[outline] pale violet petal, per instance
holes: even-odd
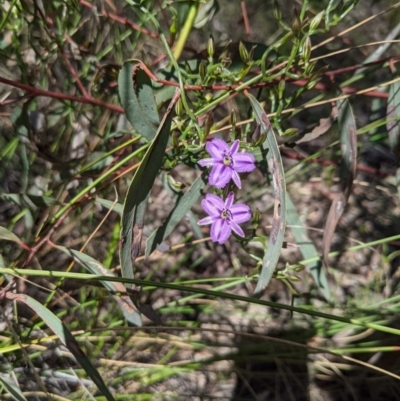
[[[235,233],[241,237],[244,237],[245,236],[243,231],[239,225],[234,222],[233,223],[232,221],[230,225],[232,229]]]
[[[236,223],[239,224],[246,222],[251,219],[251,214],[249,206],[245,204],[236,204],[231,207],[230,210],[232,217],[231,216],[231,221]]]
[[[210,234],[212,241],[217,242],[221,244],[225,243],[227,241],[231,234],[231,228],[228,224],[226,220],[220,219],[216,219],[213,223],[211,227]]]
[[[204,167],[208,167],[213,166],[214,162],[215,162],[213,158],[206,158],[202,159],[197,162],[200,166]]]
[[[232,178],[236,186],[240,189],[241,187],[241,182],[240,178],[238,174],[235,170],[234,168],[232,171]]]
[[[227,197],[226,201],[225,202],[225,207],[226,209],[230,209],[233,204],[234,198],[234,193],[232,192],[230,192]]]
[[[236,153],[236,154],[232,156],[233,162],[233,166],[234,170],[240,173],[249,172],[253,171],[255,168],[255,159],[253,155],[252,154],[245,152],[241,152],[243,153]]]
[[[207,225],[211,224],[215,221],[215,217],[213,216],[208,216],[202,219],[197,222],[198,225]]]
[[[240,140],[235,140],[232,145],[230,149],[230,154],[232,155],[236,154],[239,148],[240,144]]]
[[[209,154],[216,160],[222,161],[224,156],[224,153],[229,152],[229,147],[225,141],[219,138],[214,138],[214,139],[206,143],[206,149]]]
[[[207,194],[205,198],[201,201],[201,205],[204,211],[211,216],[216,217],[220,217],[221,214],[223,209],[225,208],[225,204],[221,198],[216,195],[212,194]]]
[[[219,189],[221,189],[225,187],[229,182],[232,176],[232,172],[233,170],[228,166],[226,166],[221,163],[216,163],[213,167],[210,173],[209,179],[209,183]]]

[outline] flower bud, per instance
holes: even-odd
[[[177,32],[177,27],[178,23],[177,18],[178,17],[174,16],[172,22],[172,23],[169,30],[170,30],[170,42],[172,45],[175,41],[176,36]]]
[[[210,60],[212,60],[213,57],[215,53],[215,43],[212,35],[211,34],[209,40],[208,38],[207,47],[207,52]]]
[[[297,9],[295,7],[294,12],[294,16],[292,22],[292,31],[296,37],[300,32],[302,27],[302,26]]]
[[[321,22],[324,15],[325,11],[322,11],[319,13],[311,20],[310,25],[310,33],[311,33],[316,30]]]
[[[171,140],[172,146],[176,149],[178,149],[179,145],[179,138],[180,134],[179,131],[175,130],[174,130],[171,135]]]
[[[309,60],[311,55],[311,50],[312,46],[311,42],[310,37],[311,36],[307,35],[306,39],[303,45],[304,62],[305,60],[306,64]]]
[[[200,63],[199,68],[199,74],[202,81],[204,81],[205,78],[207,73],[207,66],[205,61],[203,59]]]
[[[278,3],[276,0],[274,1],[273,10],[275,19],[279,22],[282,21],[282,14],[278,5]]]
[[[240,40],[239,45],[239,53],[242,61],[246,64],[250,61],[249,54],[246,48],[242,42]]]
[[[175,105],[175,112],[178,117],[181,117],[183,113],[183,104],[181,98],[179,98]]]

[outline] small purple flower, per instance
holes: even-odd
[[[230,192],[225,202],[218,196],[213,194],[207,194],[204,200],[202,200],[201,204],[205,212],[210,215],[198,221],[198,225],[206,225],[211,224],[211,230],[210,234],[213,242],[217,242],[221,244],[225,243],[231,235],[232,230],[239,236],[244,237],[244,233],[239,224],[246,222],[251,218],[250,208],[245,204],[239,204],[233,205],[234,197],[233,192]]]
[[[232,179],[238,188],[241,188],[241,181],[238,173],[252,172],[255,168],[255,159],[253,155],[247,152],[238,152],[240,143],[239,140],[234,141],[230,148],[224,140],[216,138],[206,143],[206,150],[211,156],[211,158],[205,158],[198,161],[198,164],[203,167],[212,167],[209,177],[209,184],[214,186],[220,189],[225,187],[229,182]]]

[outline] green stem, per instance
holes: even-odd
[[[93,280],[104,281],[121,282],[133,284],[140,286],[144,289],[157,288],[161,288],[196,293],[218,298],[227,299],[260,305],[268,307],[286,310],[293,312],[311,316],[335,321],[349,324],[395,335],[400,336],[400,329],[384,326],[378,324],[361,321],[363,320],[338,316],[309,309],[301,308],[288,305],[263,300],[251,297],[247,297],[214,290],[210,290],[168,283],[150,281],[106,276],[99,276],[91,274],[74,273],[54,271],[48,271],[32,269],[22,269],[0,268],[0,274],[10,274],[16,276],[20,276],[55,277],[71,278],[83,280]]]
[[[187,18],[183,27],[180,33],[174,49],[173,54],[175,60],[179,60],[190,33],[192,29],[197,15],[198,7],[198,3],[194,1],[190,6]]]

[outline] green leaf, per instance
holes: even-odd
[[[10,394],[12,398],[13,399],[17,401],[27,401],[25,397],[22,392],[18,386],[10,376],[2,374],[0,374],[0,382],[3,386],[6,392]]]
[[[306,260],[318,257],[319,259],[319,255],[313,243],[308,236],[307,231],[302,222],[288,193],[286,194],[287,210],[287,223],[295,238],[297,245],[299,245],[301,253]],[[330,293],[327,278],[321,260],[309,263],[309,268],[314,279],[319,289],[328,302],[330,298]]]
[[[123,283],[117,282],[105,281],[105,280],[100,283],[113,294],[125,294],[123,295],[114,295],[115,300],[117,301],[126,320],[135,326],[139,327],[142,325],[140,313],[129,296],[126,293],[126,289]],[[62,246],[58,246],[58,249],[69,255],[78,263],[90,272],[98,276],[106,276],[115,277],[108,269],[99,262],[90,256],[76,250],[66,248]]]
[[[151,234],[147,241],[145,254],[147,258],[168,236],[190,210],[197,201],[201,194],[202,189],[204,188],[206,184],[202,177],[201,177],[196,179],[196,180],[183,196],[178,199],[174,208],[170,213],[164,223]]]
[[[338,124],[340,135],[341,151],[342,155],[339,176],[340,174],[340,192],[335,194],[326,220],[323,237],[323,257],[325,265],[329,265],[328,257],[334,233],[340,218],[343,213],[353,186],[353,181],[355,177],[357,164],[357,130],[354,117],[351,106],[348,99],[343,99],[337,102],[338,114]]]
[[[133,82],[132,73],[133,73],[134,63],[129,61],[124,63],[119,74],[118,81],[118,86],[120,101],[124,109],[127,118],[135,130],[150,142],[155,137],[159,121],[158,113],[151,86],[151,81],[141,69],[136,69],[134,74],[135,82]]]
[[[170,104],[164,116],[157,133],[142,160],[140,165],[136,171],[129,188],[125,199],[123,213],[121,223],[121,238],[120,259],[123,278],[134,278],[134,261],[140,252],[142,233],[144,225],[144,217],[148,198],[150,194],[154,181],[158,174],[163,162],[166,147],[168,142],[172,117],[172,112],[174,105],[179,97],[179,92],[177,92]]]
[[[397,169],[396,174],[396,181],[399,199],[400,199],[400,121],[400,86],[399,82],[395,82],[390,86],[389,91],[389,95],[387,109],[387,119],[392,121],[387,122],[387,128],[389,139],[390,146],[394,154],[396,161],[396,165]]]
[[[98,371],[92,364],[86,355],[80,347],[78,343],[67,327],[62,323],[60,319],[49,310],[37,301],[29,296],[22,294],[12,294],[9,293],[7,297],[11,300],[11,295],[13,299],[22,302],[33,310],[59,338],[60,340],[69,350],[73,354],[77,361],[82,367],[108,401],[116,401],[108,389]]]
[[[263,291],[270,281],[279,259],[280,253],[282,247],[286,225],[286,188],[284,172],[280,153],[273,129],[264,110],[254,96],[250,94],[248,96],[252,106],[257,122],[260,126],[261,134],[266,134],[266,139],[262,145],[263,149],[268,151],[266,155],[266,159],[268,163],[268,168],[271,175],[274,195],[274,210],[272,226],[267,249],[264,255],[259,279],[254,294],[256,296],[261,296]],[[261,163],[262,170],[265,164]],[[267,174],[266,170],[263,174]]]

